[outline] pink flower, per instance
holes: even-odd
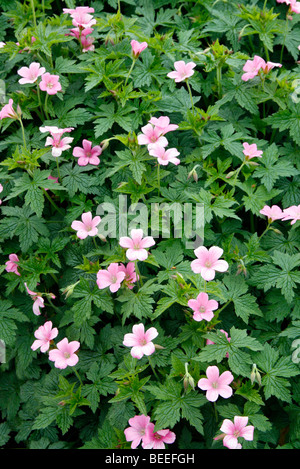
[[[151,145],[149,152],[150,155],[156,157],[158,161],[158,163],[164,166],[168,165],[170,163],[174,163],[172,164],[176,165],[180,164],[180,159],[177,158],[180,154],[176,148],[171,148],[167,150],[159,144],[158,143]]]
[[[74,353],[80,348],[80,342],[76,341],[73,341],[69,343],[67,338],[65,338],[56,344],[57,348],[58,349],[50,350],[49,355],[49,360],[55,362],[54,364],[55,368],[64,369],[68,366],[75,366],[79,360],[77,355]]]
[[[194,62],[190,62],[186,64],[184,61],[176,61],[174,64],[175,71],[170,72],[166,75],[170,78],[175,79],[175,82],[181,82],[192,76],[194,72],[193,68],[197,66]]]
[[[220,332],[224,333],[229,343],[232,340],[230,339],[232,338],[228,337],[228,333],[222,329],[220,329]],[[207,339],[206,343],[207,345],[212,344],[212,345],[215,344],[214,342],[209,339]],[[227,359],[229,356],[228,351],[226,354]]]
[[[13,106],[13,99],[9,99],[9,103],[5,105],[4,106],[0,112],[0,120],[7,118],[17,119],[18,117],[17,113],[14,111]]]
[[[134,325],[132,329],[133,333],[129,333],[124,335],[123,345],[130,347],[132,347],[131,352],[132,357],[139,359],[141,359],[144,355],[149,356],[155,352],[155,347],[152,340],[158,336],[158,332],[156,328],[152,327],[145,332],[143,323],[136,325]]]
[[[79,147],[74,147],[73,152],[73,156],[79,158],[78,161],[79,166],[85,166],[89,164],[96,165],[100,164],[100,159],[97,157],[102,154],[102,150],[101,146],[96,146],[92,148],[92,142],[84,139],[82,143],[83,148]]]
[[[200,273],[203,279],[207,281],[213,280],[215,277],[215,271],[221,272],[225,272],[228,268],[228,263],[224,260],[219,260],[219,259],[223,253],[223,249],[213,246],[208,250],[205,246],[201,246],[193,251],[198,259],[191,262],[191,267],[194,273]]]
[[[6,262],[6,271],[8,272],[12,272],[19,276],[20,276],[20,273],[18,271],[18,265],[19,259],[17,255],[15,254],[10,254],[9,257],[9,261]]]
[[[74,28],[70,30],[70,35],[75,37],[81,42],[82,48],[82,52],[93,51],[95,48],[93,44],[95,38],[91,37],[86,37],[93,32],[93,29],[91,28],[82,29],[78,27],[79,28]]]
[[[169,132],[172,131],[176,130],[179,126],[175,124],[170,124],[170,120],[169,117],[165,116],[160,116],[159,118],[153,117],[148,121],[150,124],[154,125],[156,129],[160,132],[161,135],[164,135]]]
[[[241,77],[243,81],[248,81],[248,80],[253,78],[258,75],[259,70],[265,65],[265,61],[259,56],[255,55],[253,60],[247,60],[242,70],[246,72],[246,73],[241,76],[243,77]]]
[[[109,286],[112,293],[116,292],[120,288],[121,284],[125,277],[125,272],[120,269],[118,263],[113,263],[105,270],[99,270],[97,274],[97,284],[99,289],[103,289]]]
[[[148,46],[147,42],[145,42],[139,43],[138,41],[134,40],[131,41],[132,52],[135,58],[138,58],[141,52],[148,47]]]
[[[136,282],[138,278],[138,277],[135,271],[135,266],[134,262],[129,262],[126,267],[124,264],[120,264],[119,269],[120,272],[124,272],[125,274],[124,282],[129,289],[133,289],[135,281]]]
[[[92,18],[94,17],[84,11],[79,11],[77,10],[71,14],[72,20],[72,24],[76,27],[83,28],[81,29],[89,28],[95,24],[96,24],[96,20]]]
[[[38,78],[39,76],[43,75],[46,71],[45,67],[41,67],[39,63],[35,62],[34,62],[30,64],[29,68],[27,67],[23,67],[16,72],[22,77],[19,81],[20,84],[26,84],[30,83],[31,84],[35,82]]]
[[[28,289],[26,282],[24,284],[28,293],[31,297],[34,302],[33,305],[33,311],[36,316],[40,315],[41,313],[39,308],[44,308],[44,300],[41,295],[40,293],[34,292]]]
[[[52,323],[51,321],[47,321],[43,326],[41,326],[35,331],[34,336],[38,339],[34,341],[31,347],[32,350],[34,351],[40,348],[41,352],[45,352],[49,349],[51,340],[52,340],[57,337],[58,333],[58,329],[56,328],[52,328]]]
[[[266,65],[262,65],[262,70],[263,68],[264,73],[268,73],[269,71],[275,67],[277,67],[281,68],[282,66],[283,65],[279,63],[275,63],[268,61],[268,62],[264,64]]]
[[[214,316],[213,311],[218,309],[218,302],[214,300],[209,300],[208,294],[202,291],[197,297],[197,299],[192,299],[188,301],[188,305],[194,312],[193,316],[194,320],[199,322],[204,319],[210,321]]]
[[[137,447],[144,438],[145,433],[146,429],[150,422],[150,417],[146,416],[142,414],[142,415],[138,416],[138,415],[128,420],[130,426],[124,430],[126,441],[132,441],[131,448],[133,449],[137,448]]]
[[[51,74],[47,72],[42,75],[42,78],[40,84],[39,82],[39,86],[42,91],[46,91],[49,95],[54,95],[58,93],[62,88],[60,83],[59,80],[60,77],[57,75],[51,75]]]
[[[209,401],[214,402],[218,399],[219,395],[224,398],[228,398],[232,396],[233,391],[229,384],[233,381],[234,377],[230,371],[226,371],[219,375],[219,370],[217,366],[209,366],[206,371],[207,378],[201,378],[198,382],[198,387],[203,390],[207,391],[206,393],[206,397]]]
[[[271,223],[276,220],[281,219],[283,218],[284,214],[279,206],[275,205],[274,205],[271,207],[270,207],[266,205],[260,211],[261,214],[267,216],[268,218],[269,223]]]
[[[6,44],[6,43],[0,41],[0,48],[3,48]]]
[[[253,441],[254,426],[247,425],[248,421],[248,417],[234,416],[234,423],[227,419],[224,420],[222,425],[220,429],[225,435],[223,441],[223,445],[231,449],[240,449],[240,445],[238,442],[238,438],[241,437],[248,441]]]
[[[81,40],[82,48],[82,52],[84,53],[89,51],[93,51],[95,50],[95,46],[93,45],[94,39],[93,37],[87,37],[86,35],[82,35]]]
[[[132,229],[131,232],[131,237],[121,237],[119,243],[122,248],[127,248],[126,255],[129,260],[133,261],[138,260],[143,261],[147,259],[149,253],[145,250],[155,244],[153,237],[149,236],[143,238],[143,229]]]
[[[145,435],[143,439],[142,446],[145,449],[154,449],[158,450],[165,449],[165,444],[171,444],[175,441],[176,437],[175,433],[167,429],[160,430],[156,432],[154,432],[155,425],[153,423],[149,423],[147,427],[146,426],[146,431]]]
[[[291,12],[293,12],[299,14],[300,12],[300,2],[298,2],[295,0],[290,0],[290,8]]]
[[[291,223],[291,225],[295,224],[297,220],[300,220],[300,205],[296,206],[292,206],[283,210],[283,216],[285,216],[281,219],[284,221],[288,220],[292,220]]]
[[[246,157],[246,160],[253,159],[251,158],[257,157],[261,158],[263,153],[263,151],[257,149],[257,145],[255,144],[249,144],[246,142],[244,142],[243,145],[244,148],[243,153]]]
[[[3,187],[1,183],[0,186],[0,194],[3,190]],[[2,200],[0,198],[0,206],[2,204]]]
[[[84,13],[82,14],[90,13],[94,13],[94,11],[95,11],[93,7],[79,6],[74,9],[63,8],[63,13],[65,14],[69,14],[71,15],[75,13]]]
[[[52,146],[52,155],[55,157],[61,156],[62,152],[72,147],[69,144],[73,141],[73,137],[66,137],[62,138],[62,135],[67,132],[71,132],[75,128],[69,128],[61,129],[55,126],[46,126],[44,127],[40,127],[40,131],[43,133],[48,132],[51,134],[51,137],[47,137],[46,141],[45,146]]]
[[[98,231],[97,226],[101,221],[101,217],[97,216],[93,218],[91,212],[85,212],[87,213],[83,213],[81,217],[82,221],[73,221],[71,225],[71,228],[77,231],[77,235],[80,239],[84,239],[88,236],[93,236],[97,235]]]
[[[160,128],[154,127],[150,124],[146,124],[148,125],[142,127],[141,129],[143,133],[138,135],[137,138],[139,146],[140,145],[148,145],[148,149],[150,149],[149,145],[156,143],[165,148],[168,144],[168,140],[161,134]]]

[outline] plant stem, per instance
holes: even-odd
[[[62,184],[62,181],[59,168],[59,164],[58,157],[56,157],[56,161],[57,167],[58,177],[61,184]]]
[[[33,17],[33,21],[35,29],[37,27],[36,18],[35,11],[34,0],[30,0],[31,4],[31,6]]]
[[[286,38],[288,30],[288,21],[289,16],[288,11],[286,15],[285,31],[282,45],[280,57],[280,62],[281,64],[283,59],[283,55],[285,44]]]
[[[192,106],[192,111],[194,115],[194,106],[192,94],[190,86],[188,82],[188,79],[185,80],[185,81],[187,85],[188,91],[189,93]]]
[[[39,85],[37,85],[37,92],[39,107],[41,111],[41,114],[44,120],[44,112],[41,101],[40,90]]]
[[[83,384],[79,374],[75,368],[73,368],[73,370],[80,383],[81,387]]]
[[[216,402],[213,402],[214,410],[214,411],[216,422],[218,422],[218,414],[216,404]]]
[[[269,229],[271,224],[272,223],[268,221],[268,223],[267,227],[264,231],[258,238],[258,240],[262,240],[261,239],[266,233]]]
[[[151,368],[153,372],[153,373],[158,381],[159,381],[159,378],[152,364],[150,357],[148,355],[148,360]]]
[[[134,261],[135,265],[135,271],[138,278],[138,282],[140,286],[143,286],[143,282],[142,279],[138,266],[138,261],[136,260]]]
[[[45,189],[42,189],[44,194],[51,204],[60,214],[64,216],[65,215],[64,213],[56,204],[51,198]]]
[[[218,64],[217,69],[217,77],[218,95],[219,99],[221,98],[222,94],[222,64]]]
[[[45,113],[47,120],[49,120],[49,116],[47,107],[48,97],[49,96],[47,92],[46,94],[45,103],[44,107]]]
[[[23,141],[25,149],[26,151],[27,149],[26,140],[24,128],[23,123],[21,118],[20,116],[19,120],[22,132]]]
[[[135,58],[133,58],[133,61],[130,69],[126,78],[124,86],[125,88],[127,84],[127,82],[130,76],[135,64],[137,59]]]
[[[158,196],[160,196],[160,165],[158,162],[157,168],[157,172],[158,186]]]

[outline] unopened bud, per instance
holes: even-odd
[[[106,139],[104,140],[100,143],[100,145],[102,149],[103,152],[109,145],[109,139]]]
[[[158,350],[162,350],[166,348],[158,344],[154,344],[155,349]]]
[[[227,180],[228,179],[231,178],[235,173],[237,171],[232,171],[230,172],[226,175]]]
[[[97,235],[101,241],[106,242],[107,242],[107,240],[102,234],[98,233],[98,235]]]
[[[73,294],[74,288],[77,287],[75,286],[81,282],[79,281],[76,282],[76,283],[65,288],[62,292],[65,296],[66,299],[71,295]]]

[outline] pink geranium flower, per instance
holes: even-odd
[[[41,295],[40,293],[34,292],[28,289],[30,288],[27,287],[27,283],[24,283],[25,286],[28,293],[31,297],[34,302],[33,305],[33,311],[36,316],[41,315],[40,308],[44,308],[44,300]]]
[[[292,206],[283,210],[283,216],[282,220],[284,221],[288,220],[292,220],[291,223],[291,225],[295,224],[297,220],[300,220],[300,205],[296,206],[294,206],[296,205]]]
[[[188,305],[194,312],[193,316],[194,320],[199,322],[204,319],[210,322],[214,315],[213,310],[218,309],[218,302],[214,300],[209,300],[208,294],[202,291],[197,297],[197,299],[192,299],[188,301]]]
[[[249,144],[246,142],[244,142],[243,145],[244,149],[243,152],[246,157],[246,160],[253,159],[251,158],[257,157],[261,158],[263,153],[263,151],[257,149],[257,145],[255,144]]]
[[[36,62],[32,62],[29,67],[24,67],[20,68],[17,72],[22,78],[18,80],[20,84],[31,84],[35,82],[38,78],[46,72],[45,68],[40,66],[40,64]]]
[[[73,221],[71,225],[71,228],[77,231],[77,235],[80,239],[84,239],[89,236],[93,236],[97,235],[98,231],[97,226],[101,221],[101,217],[97,216],[93,218],[91,212],[85,212],[87,213],[83,213],[81,217],[82,221]]]
[[[148,46],[147,42],[145,42],[139,43],[138,41],[134,40],[131,41],[132,52],[135,58],[138,58],[141,52],[148,47]]]
[[[118,263],[113,263],[108,266],[107,270],[99,270],[97,274],[97,284],[99,289],[103,289],[109,286],[110,290],[113,293],[120,289],[121,284],[125,277],[125,272],[120,269]]]
[[[46,92],[50,95],[54,95],[58,93],[62,88],[60,83],[59,80],[60,77],[57,75],[52,75],[48,72],[42,75],[42,78],[40,84],[39,82],[39,86],[41,90]]]
[[[156,143],[163,147],[165,147],[168,145],[168,141],[162,134],[159,128],[155,127],[154,127],[150,124],[146,124],[148,125],[141,127],[142,133],[137,136],[138,144],[141,145],[148,145],[148,149],[150,149],[149,145]]]
[[[126,441],[132,441],[131,448],[134,449],[139,445],[144,438],[146,431],[146,429],[150,422],[150,417],[142,414],[143,415],[138,416],[138,415],[128,420],[130,426],[124,430]]]
[[[75,13],[84,13],[82,14],[90,13],[94,13],[94,11],[95,11],[93,7],[79,6],[74,9],[64,8],[63,9],[63,13],[65,14],[69,14],[71,15]]]
[[[18,265],[19,259],[17,255],[13,253],[9,255],[9,261],[6,262],[6,268],[5,268],[7,272],[12,272],[19,276],[21,275],[18,271]]]
[[[275,62],[268,61],[268,62],[264,64],[266,65],[262,65],[262,70],[263,68],[264,73],[268,73],[269,71],[275,67],[277,67],[281,68],[282,66],[282,64],[278,63],[273,63]]]
[[[234,416],[234,423],[227,419],[224,420],[222,425],[219,431],[224,432],[223,445],[230,449],[240,449],[241,446],[238,442],[238,438],[241,437],[248,441],[253,441],[254,427],[255,426],[247,425],[248,421],[248,417]]]
[[[220,332],[224,333],[229,343],[231,340],[231,338],[229,337],[227,332],[222,329],[220,329]],[[214,342],[209,339],[207,339],[206,344],[208,345],[212,344],[211,345],[215,344]],[[228,351],[226,354],[226,358],[230,357],[229,356]]]
[[[144,355],[149,356],[155,352],[155,347],[152,340],[158,336],[158,332],[156,328],[152,327],[145,332],[144,325],[142,324],[134,325],[132,329],[132,333],[125,334],[123,342],[123,345],[130,347],[132,347],[131,352],[132,357],[139,359],[141,359]]]
[[[218,399],[219,395],[224,398],[228,398],[232,396],[233,391],[229,384],[233,381],[234,377],[230,371],[226,371],[219,375],[219,370],[217,366],[209,366],[206,371],[207,378],[201,378],[198,382],[198,387],[202,390],[206,390],[206,397],[209,401],[214,402]]]
[[[228,267],[228,263],[224,260],[219,260],[224,251],[219,247],[213,246],[208,250],[205,246],[201,246],[194,251],[197,259],[191,262],[191,267],[194,273],[200,273],[203,279],[207,281],[213,280],[215,277],[215,271],[222,272],[227,271]]]
[[[170,124],[170,120],[168,116],[160,116],[159,118],[153,117],[148,121],[150,124],[154,125],[156,129],[160,132],[161,135],[165,135],[167,133],[171,131],[175,131],[178,127],[178,125],[174,124]]]
[[[82,29],[78,27],[79,28],[74,28],[70,30],[70,35],[76,37],[80,42],[82,46],[82,52],[93,51],[95,48],[94,44],[93,46],[94,38],[92,37],[88,37],[88,35],[92,33],[94,29],[90,28]]]
[[[49,132],[51,135],[51,137],[47,137],[46,141],[45,146],[52,146],[52,155],[55,157],[61,156],[62,152],[70,148],[71,148],[70,143],[72,143],[73,139],[72,137],[66,137],[62,138],[62,135],[67,132],[71,132],[75,128],[67,128],[61,129],[55,126],[47,126],[39,128],[42,133]]]
[[[55,362],[54,364],[55,368],[64,369],[68,366],[75,366],[79,360],[77,355],[75,352],[80,348],[80,342],[76,341],[68,342],[68,338],[65,338],[58,343],[57,344],[57,349],[50,350],[49,355],[49,360]]]
[[[76,10],[78,11],[74,11],[71,15],[72,19],[72,24],[76,27],[83,28],[81,29],[89,28],[97,23],[95,19],[93,19],[93,16],[89,14],[84,11],[82,11]]]
[[[175,82],[181,82],[192,76],[194,72],[193,68],[197,66],[194,62],[190,62],[186,64],[184,61],[176,61],[174,64],[175,71],[170,72],[166,75],[170,78],[175,79]]]
[[[6,43],[0,41],[0,48],[4,48],[2,47],[6,46]]]
[[[129,262],[126,267],[124,264],[120,264],[119,269],[119,271],[124,272],[125,274],[124,282],[129,289],[133,289],[135,281],[136,282],[138,278],[138,277],[135,271],[135,266],[134,262]]]
[[[41,326],[35,331],[34,336],[38,339],[34,341],[31,347],[32,350],[34,351],[40,348],[41,352],[45,352],[49,349],[50,345],[50,343],[53,339],[57,337],[58,333],[58,329],[56,328],[52,328],[52,323],[51,321],[47,321],[43,326]]]
[[[267,216],[268,218],[269,223],[271,223],[276,220],[281,219],[283,218],[284,214],[279,206],[275,205],[274,205],[271,207],[270,207],[266,205],[260,211],[261,214]]]
[[[143,238],[143,229],[132,229],[131,232],[130,237],[121,237],[119,243],[122,248],[127,248],[126,255],[129,260],[133,261],[138,260],[143,261],[147,259],[149,253],[145,250],[155,244],[153,237],[149,236]]]
[[[92,147],[92,142],[84,139],[82,142],[82,147],[84,148],[78,147],[74,147],[73,152],[73,156],[79,158],[78,161],[79,166],[85,166],[89,164],[96,165],[100,164],[100,159],[97,157],[102,154],[102,150],[101,146],[96,146]]]
[[[175,433],[167,429],[160,430],[156,432],[154,432],[155,425],[153,423],[149,423],[147,427],[146,426],[146,431],[145,435],[143,439],[142,446],[145,449],[154,449],[158,450],[165,449],[165,444],[171,444],[175,441],[176,437]]]
[[[246,72],[241,77],[243,81],[248,81],[248,80],[253,78],[258,75],[259,70],[265,65],[265,61],[259,56],[255,55],[253,59],[254,60],[247,60],[242,70]]]
[[[1,183],[0,186],[0,194],[3,190],[3,187]],[[2,200],[0,198],[0,206],[2,204]]]
[[[169,165],[167,164],[172,163],[176,165],[180,164],[180,159],[177,158],[180,154],[176,148],[171,148],[166,150],[165,148],[160,145],[161,144],[156,143],[156,144],[151,145],[149,152],[150,155],[156,157],[158,161],[158,163],[164,166]]]
[[[17,113],[14,111],[13,106],[13,99],[9,99],[9,103],[5,105],[4,106],[1,110],[0,113],[0,120],[7,118],[17,119],[18,117]]]

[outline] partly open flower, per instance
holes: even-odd
[[[261,158],[263,153],[263,151],[257,149],[257,145],[255,144],[250,144],[246,142],[244,142],[243,145],[244,148],[243,153],[244,154],[246,158],[245,159],[247,160],[257,157]]]
[[[149,155],[156,157],[158,161],[158,163],[164,166],[169,165],[167,164],[172,163],[176,165],[180,164],[180,159],[176,157],[180,155],[180,154],[176,148],[171,148],[166,150],[164,147],[157,143],[152,145],[149,151]]]
[[[174,124],[170,124],[170,118],[167,116],[160,116],[159,118],[153,117],[148,121],[150,124],[154,125],[156,129],[160,132],[161,135],[164,135],[169,132],[178,129],[178,125]]]
[[[18,270],[18,265],[19,259],[17,255],[13,253],[9,255],[9,261],[6,262],[6,268],[5,268],[7,272],[12,272],[19,276],[21,275]]]
[[[40,64],[36,62],[32,62],[29,67],[24,67],[20,68],[17,72],[22,78],[18,80],[20,84],[30,84],[35,83],[38,78],[46,72],[45,68],[40,66]]]
[[[264,59],[259,56],[255,55],[253,59],[254,60],[247,60],[244,66],[243,65],[243,70],[245,73],[241,77],[243,81],[248,81],[249,79],[253,79],[254,77],[258,75],[259,70],[265,65],[265,63]]]
[[[34,302],[33,305],[33,311],[36,316],[41,315],[40,308],[44,308],[44,300],[41,295],[40,293],[31,291],[27,286],[27,283],[24,283],[25,286],[28,293],[31,297]]]
[[[154,432],[155,425],[153,423],[149,423],[146,429],[145,435],[143,439],[142,445],[143,449],[151,449],[160,450],[165,449],[165,444],[171,444],[175,441],[176,437],[175,433],[167,429],[159,430],[156,432]]]
[[[1,110],[0,113],[0,120],[4,119],[5,118],[18,119],[18,114],[14,111],[13,106],[13,99],[9,99],[9,103],[5,105],[4,106]]]
[[[124,282],[126,286],[130,289],[133,289],[134,285],[138,278],[138,276],[135,271],[135,266],[134,262],[128,262],[128,263],[125,267],[125,265],[121,263],[119,267],[119,271],[124,272],[125,274]]]
[[[40,127],[40,131],[43,133],[48,132],[51,134],[51,137],[47,137],[46,141],[45,146],[52,146],[52,155],[55,157],[61,156],[62,152],[70,148],[71,148],[70,143],[72,143],[73,139],[72,137],[62,137],[63,133],[70,132],[75,128],[67,128],[61,129],[55,126],[46,126],[44,127]]]
[[[283,210],[283,217],[282,219],[283,221],[288,220],[292,220],[291,223],[291,225],[295,224],[297,220],[300,220],[300,205],[296,206],[294,205]]]
[[[149,356],[155,352],[155,346],[152,341],[152,340],[158,336],[158,332],[156,328],[152,327],[146,331],[145,331],[143,323],[136,325],[134,325],[132,329],[132,333],[125,334],[123,342],[123,345],[130,347],[132,347],[131,352],[132,357],[139,359],[143,357],[144,355]]]
[[[267,216],[268,218],[269,223],[271,223],[276,220],[281,219],[283,218],[284,214],[280,207],[276,205],[273,205],[272,207],[265,205],[260,211],[261,214]]]
[[[45,352],[49,349],[50,345],[50,343],[53,339],[57,337],[58,333],[58,329],[56,328],[52,328],[52,323],[51,321],[47,321],[44,325],[41,326],[35,331],[34,336],[38,339],[34,341],[31,347],[32,350],[34,351],[40,348],[41,352]]]
[[[148,47],[148,46],[147,42],[145,42],[139,43],[138,41],[134,40],[131,41],[132,52],[134,57],[137,58],[138,58],[141,52]]]

